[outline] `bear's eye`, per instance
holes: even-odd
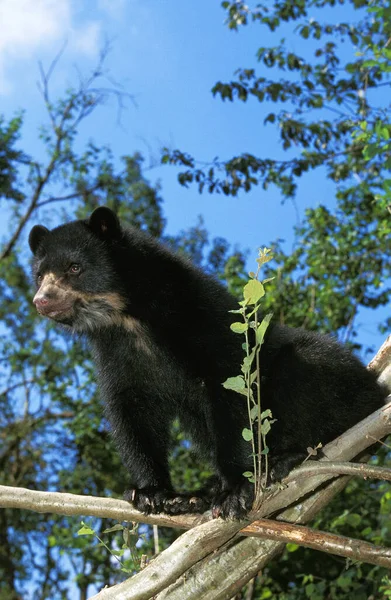
[[[74,263],[69,268],[69,272],[72,274],[77,275],[80,273],[81,269],[81,268],[80,264]]]
[[[38,274],[37,277],[37,285],[39,286],[41,285],[43,280],[43,276],[40,274]]]

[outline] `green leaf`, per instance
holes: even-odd
[[[369,526],[367,526],[361,531],[360,536],[365,537],[372,533],[372,528]]]
[[[299,549],[300,546],[297,544],[291,543],[287,543],[286,546],[287,551],[289,552],[293,552]]]
[[[356,513],[350,513],[352,514],[348,514],[346,518],[346,522],[351,526],[355,528],[359,526],[362,520],[360,515]]]
[[[272,260],[273,256],[271,252],[271,249],[266,247],[262,249],[259,249],[258,257],[256,261],[259,267],[263,265],[271,260]]]
[[[85,524],[77,531],[77,535],[95,535],[95,531],[86,525]]]
[[[271,429],[271,425],[270,420],[266,419],[262,422],[260,429],[262,435],[265,436],[269,433]]]
[[[269,325],[273,315],[273,313],[268,313],[263,319],[261,323],[258,326],[256,334],[256,338],[257,344],[261,345],[263,342],[264,338],[267,328]]]
[[[254,348],[253,350],[249,356],[247,356],[243,359],[243,363],[241,369],[245,376],[248,373],[251,368],[255,355],[256,350]]]
[[[371,143],[364,148],[363,153],[364,157],[368,160],[370,160],[381,152],[381,150],[380,146],[376,143]]]
[[[250,411],[250,418],[252,422],[255,422],[258,417],[258,406],[256,405],[252,407]]]
[[[253,434],[251,430],[247,428],[244,428],[242,431],[242,437],[243,437],[245,441],[251,441],[253,438]]]
[[[306,595],[308,598],[312,598],[315,592],[316,588],[315,589],[315,584],[311,583],[306,586],[305,587],[305,591]]]
[[[248,329],[248,325],[249,324],[245,323],[236,322],[231,324],[230,329],[235,333],[241,334],[245,333]]]
[[[247,283],[244,287],[243,291],[243,295],[245,299],[250,304],[256,304],[265,294],[264,286],[260,281],[253,279]]]
[[[256,370],[252,372],[250,378],[250,385],[252,385],[256,380],[258,376],[258,371]]]
[[[244,395],[247,396],[247,390],[246,386],[245,381],[242,375],[237,376],[229,378],[222,384],[225,389],[231,390]]]
[[[266,418],[272,418],[272,413],[270,409],[267,409],[261,413],[261,419],[264,420]]]
[[[247,471],[243,473],[243,476],[247,478],[253,477],[253,472],[249,471]]]

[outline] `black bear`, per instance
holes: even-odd
[[[242,474],[252,468],[249,443],[243,440],[242,429],[248,425],[245,399],[223,388],[222,382],[239,373],[243,356],[242,337],[229,330],[233,317],[230,311],[238,305],[221,284],[141,231],[121,227],[117,215],[107,208],[99,207],[85,220],[74,221],[51,230],[38,224],[30,232],[29,243],[34,256],[33,271],[37,289],[34,302],[39,313],[88,338],[96,364],[100,390],[118,449],[136,487],[129,496],[140,511],[170,513],[199,512],[212,507],[214,516],[241,518],[252,507],[253,487]],[[279,479],[307,456],[307,448],[328,442],[381,406],[386,394],[377,384],[374,376],[346,349],[329,337],[270,324],[260,355],[262,374],[262,408],[271,408],[275,422],[267,439],[270,450],[270,465],[275,479]],[[176,416],[194,444],[210,461],[216,473],[208,489],[192,494],[179,494],[173,490],[168,469],[168,450],[171,425]]]

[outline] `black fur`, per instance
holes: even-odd
[[[229,327],[233,317],[229,310],[238,306],[223,286],[142,232],[132,229],[122,229],[115,214],[107,208],[98,208],[88,220],[68,223],[49,232],[40,225],[31,230],[29,242],[34,255],[34,274],[39,288],[34,300],[40,313],[88,336],[95,358],[101,392],[118,449],[131,474],[135,489],[127,495],[144,512],[164,511],[173,514],[190,511],[200,512],[213,505],[215,515],[241,518],[251,507],[253,496],[252,487],[242,475],[251,468],[250,445],[242,439],[242,429],[248,425],[245,399],[221,387],[226,378],[239,374],[243,355],[242,336],[232,333]],[[270,450],[270,464],[274,478],[279,479],[307,456],[307,448],[327,443],[382,405],[385,395],[372,374],[346,349],[330,338],[302,330],[270,325],[261,353],[262,385],[262,409],[271,408],[275,422],[267,439]],[[216,475],[208,488],[192,495],[178,494],[172,489],[167,459],[170,427],[174,417],[179,417],[182,427],[213,465]]]

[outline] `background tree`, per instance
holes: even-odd
[[[223,100],[245,102],[255,101],[265,105],[267,115],[264,121],[266,131],[272,126],[276,128],[282,149],[288,154],[284,159],[263,158],[243,153],[224,161],[217,159],[205,169],[190,155],[179,150],[165,151],[162,161],[186,167],[179,174],[179,182],[184,185],[197,184],[200,191],[235,195],[259,185],[265,190],[272,184],[278,187],[284,200],[295,196],[300,178],[311,171],[334,182],[335,194],[328,206],[318,206],[307,210],[305,218],[296,231],[295,251],[288,256],[280,244],[274,244],[278,268],[273,293],[268,295],[281,322],[337,333],[346,341],[357,336],[355,321],[361,307],[374,309],[387,304],[390,296],[390,263],[387,242],[390,230],[390,214],[388,208],[390,197],[390,122],[389,99],[391,52],[388,48],[391,33],[390,9],[387,2],[379,0],[369,3],[359,0],[307,0],[292,2],[262,2],[252,6],[239,0],[234,2],[222,2],[230,29],[240,31],[247,26],[259,27],[274,32],[275,45],[256,49],[258,68],[239,68],[231,82],[217,82],[211,92]],[[336,23],[340,4],[355,8],[355,22]],[[308,51],[297,54],[290,50],[296,35],[308,45]],[[380,325],[386,329],[390,323],[386,318]]]
[[[1,484],[45,490],[56,489],[74,493],[121,496],[127,485],[127,475],[113,447],[97,396],[94,374],[88,351],[82,341],[74,340],[37,316],[32,301],[33,290],[30,276],[26,234],[33,223],[41,220],[53,226],[66,219],[83,218],[100,203],[111,206],[124,221],[163,239],[216,274],[222,274],[231,252],[228,244],[220,239],[210,242],[201,220],[189,231],[165,238],[159,184],[150,184],[142,175],[142,156],[137,153],[115,160],[108,148],[98,147],[91,141],[81,153],[75,150],[80,123],[110,94],[118,98],[117,89],[98,88],[103,69],[100,63],[93,76],[58,100],[51,100],[48,76],[42,72],[42,91],[48,114],[48,124],[41,129],[40,139],[47,153],[45,161],[28,156],[19,148],[23,122],[22,115],[0,121],[0,201],[10,224],[3,242],[0,265],[1,309],[1,352],[0,389],[2,453]],[[78,520],[62,517],[45,518],[29,513],[6,510],[0,512],[2,522],[0,552],[0,598],[8,599],[25,597],[30,593],[36,598],[75,598],[75,585],[81,598],[86,598],[90,584],[100,587],[124,577],[105,548],[87,538],[75,535],[80,525]],[[194,458],[189,457],[188,445],[177,427],[173,435],[173,445],[176,439],[177,473],[181,483],[194,487]],[[153,552],[149,528],[145,528],[142,550],[125,555],[127,569],[138,569],[141,554]],[[123,544],[120,535],[110,534],[108,543],[114,550]],[[93,523],[98,536],[111,524],[102,521]],[[134,547],[140,536],[134,535],[129,538]],[[172,540],[174,534],[169,529],[166,541]],[[161,545],[165,544],[164,531],[161,535]]]

